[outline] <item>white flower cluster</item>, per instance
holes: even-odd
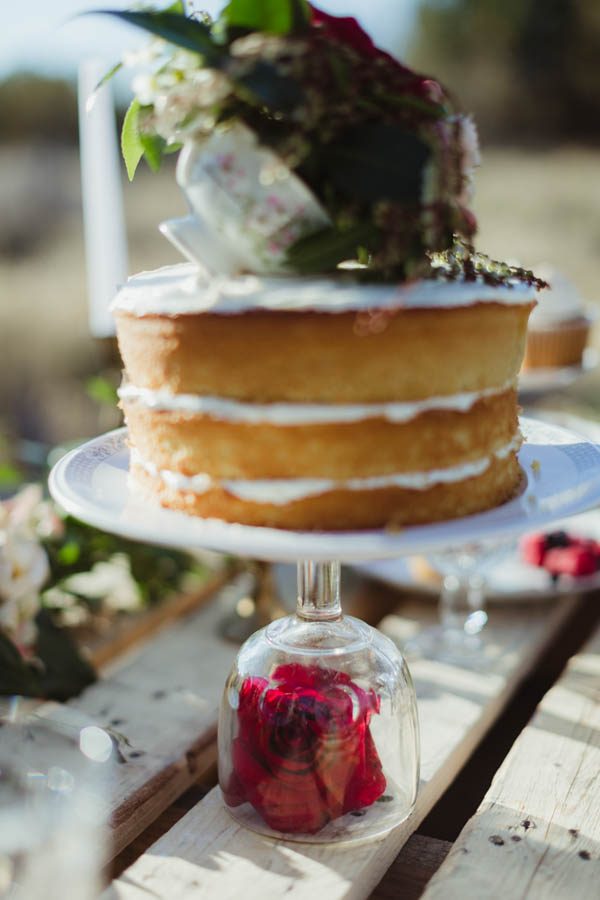
[[[214,125],[213,109],[231,93],[231,83],[224,73],[201,67],[201,59],[197,54],[178,48],[172,47],[160,39],[156,39],[139,52],[126,54],[122,61],[125,66],[135,68],[142,67],[146,70],[139,72],[132,80],[133,94],[142,107],[152,108],[150,123],[154,131],[168,142],[178,141],[183,135],[195,131],[210,131]]]
[[[59,534],[63,524],[54,511],[51,503],[43,501],[41,487],[32,484],[20,491],[15,497],[0,503],[0,627],[24,652],[34,644],[36,636],[34,620],[40,605],[40,592],[49,574],[48,558],[40,542],[42,537]]]

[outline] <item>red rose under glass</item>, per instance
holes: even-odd
[[[369,727],[371,716],[379,712],[380,701],[372,689],[363,690],[344,673],[320,666],[291,663],[278,666],[271,677],[248,677],[242,682],[237,713],[237,733],[232,742],[232,773],[224,789],[225,802],[232,807],[248,801],[269,826],[277,831],[291,833],[316,833],[330,821],[374,803],[385,791],[386,781]]]
[[[241,647],[225,686],[220,711],[218,735],[219,781],[225,805],[238,823],[258,833],[309,843],[351,842],[384,834],[409,815],[415,803],[419,774],[419,741],[416,699],[408,668],[397,646],[379,631],[353,617],[343,615],[340,603],[340,567],[338,562],[299,562],[297,614],[278,619],[252,635]]]

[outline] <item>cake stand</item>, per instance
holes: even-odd
[[[100,528],[130,538],[168,546],[209,549],[272,561],[298,562],[298,611],[261,629],[243,645],[225,687],[219,722],[219,776],[225,802],[232,815],[246,827],[271,836],[318,843],[363,840],[388,831],[409,815],[415,801],[419,774],[419,743],[416,699],[408,668],[398,648],[382,634],[354,618],[342,615],[339,590],[341,562],[360,562],[443,550],[473,541],[502,540],[549,524],[600,503],[600,449],[568,429],[524,419],[521,424],[526,441],[519,454],[523,477],[520,495],[499,508],[461,519],[395,531],[375,530],[330,533],[296,532],[199,519],[165,509],[136,494],[129,484],[125,428],[102,436],[66,454],[52,470],[49,482],[52,495],[70,514]]]

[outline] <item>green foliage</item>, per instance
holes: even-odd
[[[118,401],[118,397],[116,389],[109,379],[99,375],[95,375],[87,380],[86,385],[86,392],[89,397],[102,405],[114,407]]]
[[[202,56],[206,65],[219,67],[223,59],[223,51],[215,42],[212,36],[210,27],[205,23],[171,11],[159,12],[138,12],[115,10],[94,10],[93,14],[104,14],[114,16],[130,24],[137,26],[166,41],[190,51],[198,53]]]
[[[69,591],[68,577],[90,571],[96,563],[108,561],[117,554],[126,554],[131,573],[144,604],[155,604],[179,589],[183,577],[191,573],[202,581],[209,571],[186,553],[157,548],[112,536],[68,517],[64,520],[65,534],[44,540],[43,545],[50,563],[50,578],[46,588],[55,587],[72,596],[75,603],[83,604],[93,611],[102,603],[97,598]],[[33,659],[25,658],[0,628],[0,695],[18,694],[62,701],[77,694],[96,679],[93,669],[81,655],[67,628],[58,625],[45,597],[42,591],[42,608],[35,620],[37,634]]]
[[[166,141],[160,136],[156,134],[150,134],[140,131],[139,135],[139,139],[143,149],[143,154],[146,161],[153,172],[158,172],[161,166],[166,146]]]
[[[259,60],[254,63],[250,69],[236,79],[237,84],[243,94],[249,94],[250,101],[265,107],[275,112],[288,112],[295,108],[301,100],[303,93],[298,83],[292,79],[280,74],[274,66],[268,62]]]
[[[98,90],[112,79],[123,67],[123,63],[120,61],[112,66],[104,75],[100,80],[96,86],[95,90]]]
[[[311,274],[335,269],[338,263],[346,260],[355,258],[360,248],[363,256],[367,253],[366,247],[377,237],[377,230],[371,222],[366,222],[343,230],[332,228],[327,228],[299,240],[290,249],[287,256],[289,263],[294,270],[301,274]]]
[[[16,467],[9,463],[4,462],[0,462],[0,493],[17,487],[22,481],[22,474]]]
[[[310,7],[307,0],[231,0],[221,14],[228,27],[233,27],[276,34],[287,34],[299,30],[310,21]]]
[[[376,202],[383,199],[395,202],[418,202],[421,195],[424,169],[430,155],[429,147],[415,135],[395,124],[373,123],[366,128],[362,126],[350,129],[344,134],[344,139],[324,150],[323,159],[325,170],[332,183],[346,195],[368,202]]]
[[[83,689],[96,680],[96,675],[90,664],[81,656],[68,632],[54,623],[50,614],[43,609],[36,618],[36,624],[38,635],[36,646],[36,661],[29,661],[23,658],[17,649],[7,637],[0,632],[0,695],[18,695],[63,701],[80,693]]]
[[[134,99],[131,103],[124,117],[121,133],[121,149],[127,172],[130,181],[133,180],[138,165],[144,153],[144,147],[140,138],[139,121],[139,115],[141,106],[138,100]]]
[[[191,571],[203,571],[195,560],[183,552],[151,546],[112,535],[87,525],[69,516],[64,519],[65,531],[62,536],[45,540],[44,545],[50,564],[50,585],[62,587],[62,583],[72,575],[91,570],[96,563],[108,560],[115,554],[125,554],[128,558],[132,575],[139,587],[145,601],[153,605],[177,589],[183,573]]]

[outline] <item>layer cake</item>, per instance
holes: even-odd
[[[166,506],[193,514],[249,524],[299,529],[354,529],[411,525],[462,516],[496,506],[515,495],[520,483],[516,379],[523,357],[528,316],[535,302],[536,288],[517,281],[496,286],[477,281],[425,280],[400,284],[363,285],[342,278],[246,277],[202,279],[192,265],[179,265],[132,277],[120,292],[114,306],[126,379],[120,393],[132,445],[131,476],[136,485]]]

